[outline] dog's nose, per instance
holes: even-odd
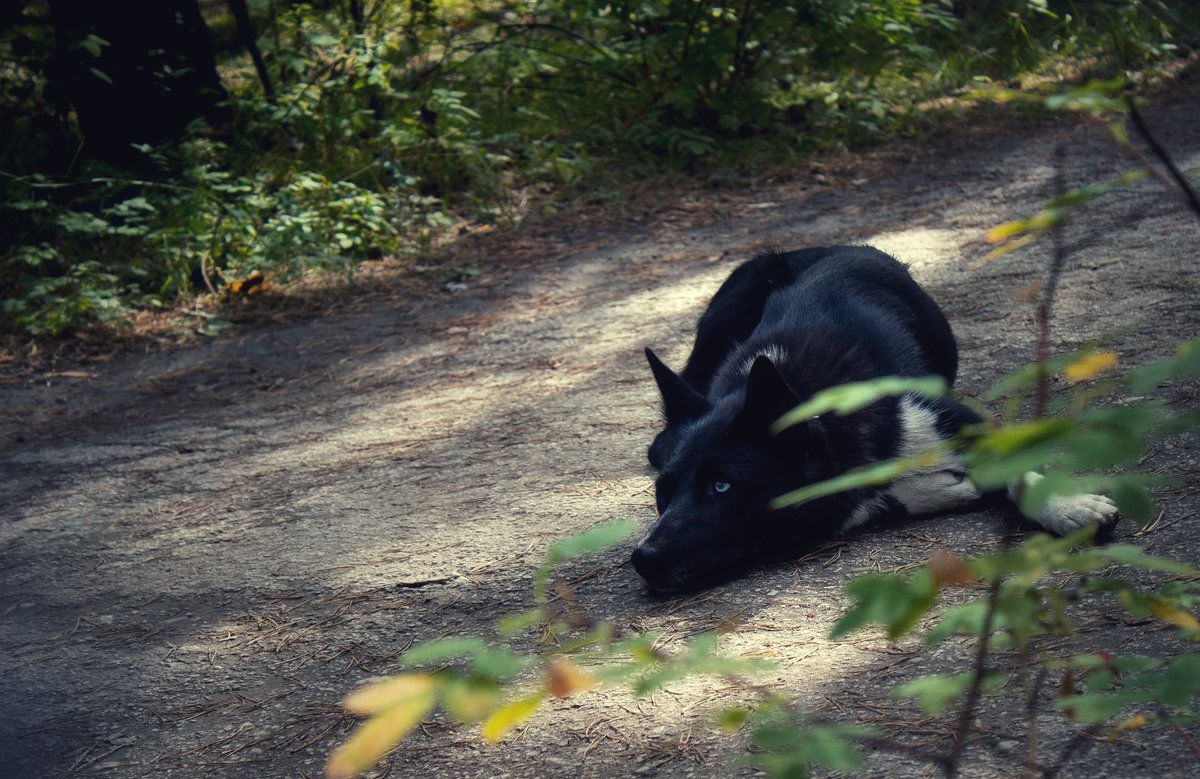
[[[643,543],[633,551],[631,559],[635,570],[645,579],[649,579],[660,567],[662,555],[658,548],[648,543]]]

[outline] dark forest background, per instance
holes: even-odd
[[[619,204],[621,190],[644,176],[792,165],[813,151],[850,149],[973,119],[986,111],[980,96],[998,88],[1033,90],[1060,83],[1103,83],[1109,91],[1145,90],[1193,56],[1200,39],[1200,13],[1190,0],[803,0],[784,2],[494,0],[357,0],[305,3],[282,0],[15,0],[0,11],[0,329],[41,336],[125,326],[136,311],[171,309],[200,296],[213,301],[317,272],[348,275],[366,258],[414,256],[440,245],[465,225],[515,226],[530,212],[528,204],[606,197]]]

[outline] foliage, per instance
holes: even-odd
[[[945,552],[914,576],[874,575],[854,579],[846,589],[855,602],[832,630],[835,638],[874,623],[883,626],[892,640],[911,632],[930,613],[942,588],[986,585],[987,596],[941,611],[923,635],[927,647],[965,635],[977,641],[975,667],[955,674],[922,676],[892,690],[895,697],[916,698],[927,715],[939,715],[958,702],[968,712],[979,695],[1001,691],[1014,672],[1028,681],[1033,668],[1061,676],[1057,706],[1070,720],[1093,725],[1107,722],[1132,706],[1144,709],[1115,726],[1118,731],[1136,717],[1140,727],[1156,722],[1172,723],[1191,715],[1194,698],[1200,687],[1192,673],[1200,661],[1200,653],[1184,653],[1167,660],[1137,656],[1119,657],[1108,654],[1076,654],[1051,638],[1078,635],[1071,610],[1094,594],[1111,594],[1133,619],[1154,619],[1177,628],[1182,639],[1200,640],[1200,623],[1190,610],[1197,601],[1196,569],[1177,561],[1153,557],[1130,545],[1086,547],[1094,530],[1090,528],[1060,540],[1040,534],[1013,549],[963,562]],[[1126,571],[1161,571],[1182,579],[1157,591],[1142,590],[1128,582]],[[1064,574],[1077,577],[1072,587],[1046,586],[1048,579],[1061,581]],[[1040,691],[1027,687],[1026,696],[1035,697]],[[941,575],[948,569],[957,572],[950,579]]]
[[[92,34],[72,43],[60,38],[43,4],[20,3],[0,17],[0,131],[13,142],[0,149],[0,326],[52,336],[98,321],[119,325],[133,307],[168,306],[211,288],[222,298],[227,283],[255,271],[276,282],[313,270],[349,274],[363,258],[426,251],[449,225],[461,219],[507,223],[516,218],[514,192],[583,184],[601,170],[645,171],[647,165],[723,165],[757,152],[777,157],[824,146],[853,146],[922,126],[933,100],[972,86],[1002,84],[1066,62],[1084,63],[1100,76],[1164,62],[1175,52],[1175,39],[1194,27],[1195,9],[1183,2],[1076,3],[1071,0],[895,0],[726,4],[709,0],[585,0],[446,0],[420,3],[378,2],[256,5],[267,91],[243,53],[229,50],[220,66],[234,120],[227,128],[196,126],[186,139],[142,150],[135,171],[114,169],[91,159],[55,70],[63,48],[99,58],[110,43]],[[209,26],[221,32],[232,22],[208,5]]]
[[[536,609],[503,619],[497,625],[497,641],[475,636],[442,638],[411,648],[400,659],[408,668],[432,667],[425,671],[411,671],[367,686],[349,695],[343,703],[349,712],[369,717],[330,758],[325,771],[329,777],[351,777],[370,767],[406,736],[439,704],[450,719],[463,724],[479,724],[481,737],[493,743],[534,715],[548,699],[563,699],[601,684],[626,683],[641,696],[680,678],[698,674],[737,676],[762,668],[760,663],[723,657],[715,652],[716,637],[702,634],[673,656],[658,649],[658,635],[646,634],[620,639],[610,624],[592,625],[581,612],[558,613],[547,591],[547,583],[555,567],[619,543],[633,530],[633,522],[626,521],[598,527],[554,544],[534,578]],[[521,651],[516,644],[534,628],[557,645],[552,651]],[[561,582],[558,593],[568,605],[575,599]],[[536,677],[532,685],[525,679],[532,673]]]
[[[878,624],[894,642],[921,628],[927,647],[970,639],[977,643],[974,666],[954,673],[920,676],[892,690],[895,697],[914,699],[928,716],[939,716],[955,705],[972,713],[980,696],[1004,691],[1013,673],[1028,681],[1034,668],[1061,677],[1057,706],[1070,721],[1094,726],[1123,716],[1116,729],[1175,722],[1190,714],[1200,687],[1200,653],[1186,652],[1169,659],[1090,653],[1052,639],[1078,635],[1074,615],[1090,601],[1115,602],[1135,620],[1151,619],[1175,628],[1184,640],[1200,640],[1200,624],[1192,610],[1200,600],[1200,572],[1181,562],[1152,556],[1131,545],[1090,546],[1094,527],[1064,538],[1036,535],[1014,548],[968,560],[940,551],[915,573],[860,575],[845,586],[852,604],[831,629],[835,639]],[[695,673],[739,676],[762,668],[756,662],[719,655],[716,635],[700,635],[675,655],[660,651],[655,633],[618,638],[612,626],[587,620],[570,589],[560,582],[552,598],[549,585],[556,566],[620,543],[632,529],[631,522],[600,527],[553,544],[533,578],[535,609],[499,620],[495,640],[474,636],[449,636],[410,649],[402,659],[413,671],[369,685],[346,698],[346,710],[369,718],[330,759],[327,775],[349,778],[374,764],[438,705],[457,723],[479,724],[482,738],[494,742],[535,714],[548,699],[568,697],[600,685],[624,684],[640,695]],[[1154,440],[1200,424],[1197,413],[1172,414],[1153,400],[1091,409],[1092,397],[1118,388],[1139,395],[1170,382],[1200,378],[1200,338],[1181,344],[1171,358],[1131,369],[1104,384],[1086,385],[1117,366],[1114,353],[1097,351],[1068,355],[1053,365],[1075,384],[1059,415],[1021,424],[965,430],[958,444],[976,482],[1001,487],[1031,468],[1046,469],[1046,477],[1028,490],[1021,507],[1032,514],[1052,495],[1108,488],[1124,513],[1145,523],[1151,516],[1150,478],[1129,472],[1077,477],[1072,470],[1132,466]],[[719,713],[718,723],[729,730],[748,729],[752,761],[776,777],[805,777],[814,764],[839,773],[855,770],[862,760],[857,743],[913,754],[912,748],[864,726],[807,719],[776,694],[767,693],[759,701]],[[945,389],[939,383],[887,378],[818,393],[796,418],[807,419],[813,409],[848,414],[885,396],[918,390],[935,394]],[[973,716],[960,721],[951,753],[917,753],[944,768],[957,767]],[[832,491],[877,483],[877,474],[863,470],[815,487]],[[1021,369],[1000,384],[1005,392],[1024,392],[1038,379],[1036,370]],[[1134,585],[1130,572],[1160,571],[1174,580],[1153,590]],[[946,591],[983,592],[978,598],[937,610]],[[535,629],[552,648],[519,649],[520,640]],[[888,464],[887,481],[915,464],[903,459]]]

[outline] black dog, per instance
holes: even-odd
[[[880,488],[860,488],[821,498],[794,509],[769,510],[771,499],[869,463],[921,453],[980,419],[972,410],[949,397],[931,399],[912,394],[884,399],[850,415],[823,415],[773,436],[767,428],[786,412],[824,388],[886,376],[940,375],[952,386],[957,370],[957,345],[945,316],[900,262],[869,247],[824,247],[762,254],[736,269],[720,288],[699,321],[694,349],[681,375],[675,374],[647,348],[646,355],[661,393],[666,426],[650,447],[649,460],[659,474],[655,485],[659,518],[633,554],[633,565],[652,590],[669,593],[713,584],[758,563],[794,558],[814,543],[870,522],[965,507],[982,496],[954,455]],[[1101,495],[1051,499],[1037,522],[1057,534],[1116,519],[1116,506]],[[1022,481],[1025,486],[1042,477],[1031,472]]]

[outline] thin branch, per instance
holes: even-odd
[[[1200,219],[1200,199],[1187,178],[1180,170],[1166,150],[1150,131],[1143,118],[1137,108],[1132,96],[1126,96],[1128,112],[1134,126],[1155,155],[1171,175],[1172,179],[1182,195],[1184,201],[1195,214]]]
[[[1080,747],[1086,744],[1090,744],[1095,737],[1102,729],[1102,725],[1096,724],[1077,732],[1064,747],[1054,765],[1042,770],[1042,779],[1056,779],[1066,763]]]
[[[1200,749],[1187,733],[1171,715],[1170,711],[1163,704],[1158,705],[1159,715],[1163,721],[1170,723],[1180,737],[1180,739],[1188,748],[1197,761],[1200,761]]]
[[[971,683],[955,729],[953,746],[950,754],[942,766],[948,779],[952,779],[957,775],[967,739],[981,694],[983,679],[985,675],[989,641],[998,604],[1001,581],[998,579],[993,581],[989,589],[988,604],[982,626],[973,664]]]
[[[249,13],[246,0],[227,0],[227,5],[235,20],[236,30],[238,38],[251,57],[256,72],[263,87],[265,97],[272,103],[275,99],[275,91],[263,57],[257,43],[257,37]]]
[[[1037,723],[1037,711],[1039,694],[1048,672],[1046,666],[1039,667],[1032,679],[1030,673],[1030,654],[1029,647],[1023,644],[1021,650],[1021,664],[1020,673],[1026,694],[1026,714],[1027,748],[1025,763],[1026,773],[1031,779],[1038,774],[1038,756],[1040,745],[1040,736]]]
[[[936,764],[945,771],[950,771],[950,757],[923,748],[901,743],[890,739],[882,738],[866,738],[860,743],[878,750],[896,753]]]
[[[1049,378],[1045,367],[1049,358],[1052,311],[1058,284],[1065,266],[1066,252],[1063,237],[1063,224],[1066,216],[1061,212],[1051,228],[1053,247],[1053,256],[1049,273],[1037,310],[1038,338],[1036,360],[1039,365],[1039,372],[1035,395],[1035,417],[1039,418],[1045,415],[1049,397]],[[1065,145],[1059,144],[1055,149],[1055,198],[1061,200],[1066,192],[1065,176],[1064,171]]]

